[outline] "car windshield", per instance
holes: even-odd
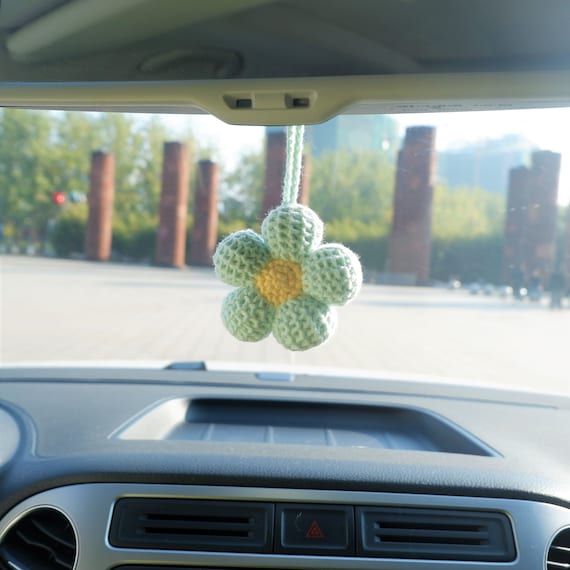
[[[258,342],[241,342],[228,333],[220,315],[224,298],[236,288],[219,280],[211,264],[216,243],[233,232],[248,228],[258,233],[265,214],[280,203],[287,138],[284,127],[231,127],[209,116],[86,113],[5,109],[0,112],[0,170],[1,360],[3,364],[89,361],[103,366],[124,360],[135,364],[214,361],[236,367],[247,364],[257,371],[318,368],[343,374],[347,370],[393,377],[436,377],[448,381],[567,393],[567,348],[570,319],[570,161],[567,137],[570,109],[527,110],[416,115],[342,115],[325,123],[307,127],[299,200],[313,209],[325,223],[325,242],[343,243],[360,257],[365,285],[352,303],[338,309],[338,330],[325,345],[298,353],[286,350],[271,336]]]

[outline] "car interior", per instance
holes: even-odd
[[[201,362],[180,361],[158,368],[135,366],[0,366],[0,569],[9,570],[315,569],[320,570],[570,570],[570,381],[565,394],[540,393],[541,377],[534,392],[505,387],[491,388],[444,382],[346,376],[342,380],[297,369],[293,374],[272,370],[242,371]],[[318,124],[340,115],[449,112],[570,107],[570,4],[565,0],[350,0],[160,0],[1,0],[0,5],[0,107],[6,108],[209,115],[233,125],[285,126]]]

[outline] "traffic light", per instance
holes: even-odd
[[[62,206],[66,201],[66,195],[64,192],[60,191],[54,191],[56,192],[52,192],[52,200],[54,204],[58,206]]]

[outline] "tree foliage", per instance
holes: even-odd
[[[162,162],[162,147],[169,133],[158,118],[136,119],[131,115],[91,113],[31,111],[4,108],[0,113],[0,222],[14,226],[21,232],[40,236],[45,233],[49,221],[59,215],[59,208],[52,203],[51,196],[54,191],[87,193],[89,189],[90,156],[94,150],[112,151],[116,162],[114,218],[127,228],[157,220]]]
[[[504,220],[504,198],[496,194],[477,188],[458,187],[449,189],[445,184],[439,184],[434,191],[432,227],[434,237],[441,239],[461,239],[500,234],[502,233]]]
[[[310,204],[319,214],[325,222],[353,221],[386,229],[391,221],[391,216],[394,186],[395,168],[383,154],[373,151],[358,151],[341,150],[334,152],[326,152],[313,160],[310,184]]]
[[[264,183],[264,153],[251,152],[243,155],[235,167],[222,178],[220,193],[220,213],[222,221],[227,224],[237,220],[242,220],[252,222],[259,218],[259,213],[261,206]]]

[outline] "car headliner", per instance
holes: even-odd
[[[570,20],[570,4],[565,0],[551,0],[547,10],[540,0],[382,0],[212,0],[206,4],[181,0],[74,0],[35,0],[24,3],[13,0],[1,0],[0,11],[0,105],[9,106],[151,112],[212,113],[232,124],[284,124],[321,122],[340,112],[413,112],[565,106],[570,102],[570,36],[566,31]]]

